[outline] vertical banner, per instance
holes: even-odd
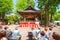
[[[20,22],[19,26],[20,24],[20,27],[25,27],[36,28],[40,27],[39,22]]]

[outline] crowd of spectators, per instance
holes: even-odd
[[[11,28],[5,27],[3,28],[1,25],[0,27],[0,40],[21,40],[21,34],[19,32],[17,26],[13,32],[12,33]]]
[[[44,30],[41,30],[41,28],[38,28],[36,31],[35,28],[31,28],[31,32],[30,30],[27,35],[28,38],[26,40],[60,40],[59,37],[60,39],[60,37],[57,33],[56,35],[56,32],[54,32],[53,33],[52,28],[46,29],[45,27]],[[21,37],[22,39],[22,34],[21,36],[19,29],[18,31],[18,27],[15,28],[14,31],[11,31],[11,28],[7,27],[4,27],[4,29],[1,25],[0,27],[0,40],[22,40]]]

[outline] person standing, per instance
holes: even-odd
[[[38,40],[48,40],[45,36],[45,32],[43,31],[41,31],[40,35],[41,33],[41,38],[40,36]]]
[[[36,40],[33,36],[32,32],[28,32],[28,39],[25,40]]]
[[[15,28],[15,29],[12,34],[12,40],[21,39],[21,35],[18,30],[18,28]]]
[[[44,29],[45,34],[45,38],[49,39],[49,32],[47,28]]]
[[[37,33],[36,37],[37,35],[37,39],[39,39],[41,36],[40,32],[41,33],[40,27],[39,29],[38,27]]]
[[[49,28],[49,33],[48,34],[50,39],[50,35],[51,37],[53,33],[52,31],[52,28]]]
[[[35,28],[31,28],[31,32],[32,32],[34,38],[36,38],[37,33],[36,30],[33,29]]]
[[[6,36],[8,40],[12,37],[12,33],[11,28],[8,28],[6,32]]]

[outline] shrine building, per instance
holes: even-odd
[[[30,21],[35,22],[40,22],[41,25],[42,21],[42,11],[34,9],[30,4],[25,10],[18,10],[17,12],[23,17],[23,21],[25,21],[32,22]]]

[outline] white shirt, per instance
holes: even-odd
[[[41,30],[37,30],[37,34],[38,32],[37,37],[39,38],[42,36],[40,34]]]
[[[49,39],[45,38],[45,36],[42,36],[37,40],[47,40]]]
[[[36,36],[37,32],[36,34],[36,30],[32,30],[31,32],[33,33],[33,36]]]
[[[46,32],[45,30],[45,34],[48,38],[54,33],[52,31],[48,31]]]
[[[49,31],[48,34],[50,36],[52,36],[53,32],[51,31]]]
[[[12,38],[15,39],[18,37],[21,37],[21,35],[18,30],[14,30],[13,35],[12,33]]]

